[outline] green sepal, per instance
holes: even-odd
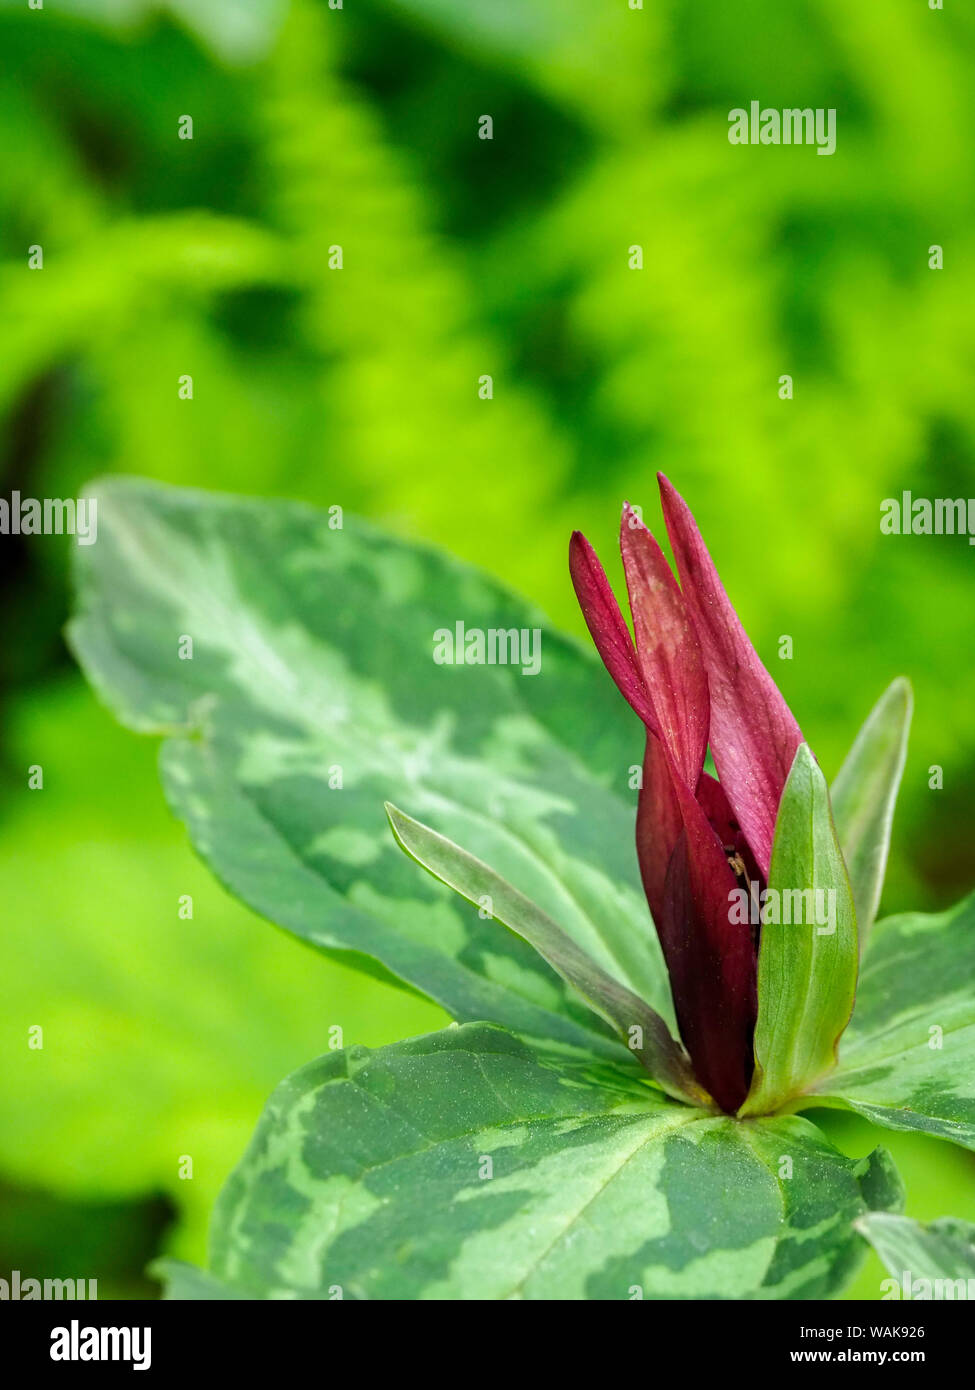
[[[606,972],[534,903],[483,862],[438,833],[388,803],[386,810],[395,838],[404,851],[431,874],[478,908],[482,917],[495,920],[521,937],[611,1026],[667,1094],[693,1104],[709,1105],[710,1099],[697,1082],[682,1048],[672,1037],[663,1019],[635,994]]]
[[[913,704],[912,688],[907,680],[899,677],[883,693],[862,727],[830,790],[831,801],[839,840],[850,877],[856,911],[861,954],[879,906],[888,854],[894,810],[905,761]]]
[[[779,806],[768,883],[768,896],[763,906],[758,968],[758,1015],[754,1039],[755,1069],[752,1086],[740,1113],[744,1116],[773,1113],[804,1092],[835,1065],[839,1038],[851,1015],[856,987],[858,954],[855,912],[851,888],[832,818],[826,781],[807,744],[798,748]]]

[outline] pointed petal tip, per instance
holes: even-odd
[[[570,572],[575,578],[575,569],[584,559],[595,558],[595,553],[593,547],[584,534],[579,530],[573,530],[570,536],[568,554]]]
[[[661,506],[665,522],[673,547],[674,539],[671,530],[683,523],[697,530],[697,525],[690,507],[683,496],[664,473],[660,471],[657,475]]]
[[[636,534],[651,541],[656,548],[656,540],[646,523],[636,509],[626,502],[621,515],[619,532],[621,551],[625,552],[624,538],[629,534]]]
[[[646,692],[638,665],[631,635],[600,561],[594,549],[581,533],[575,532],[570,543],[569,556],[570,577],[585,621],[600,657],[623,696],[647,726],[656,730],[657,721]]]
[[[667,521],[669,511],[685,511],[693,522],[693,514],[683,496],[665,474],[661,471],[657,475],[662,507]]]

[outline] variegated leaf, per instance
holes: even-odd
[[[904,1216],[872,1211],[857,1220],[856,1227],[870,1242],[893,1277],[902,1297],[914,1299],[940,1298],[969,1300],[975,1296],[975,1224],[953,1218],[944,1218],[925,1224]]]
[[[817,1086],[817,1097],[847,1106],[886,1128],[924,1131],[975,1149],[975,938],[975,894],[951,910],[938,915],[908,914],[886,919],[876,925],[863,962],[853,1019],[840,1044],[840,1067]]]
[[[538,613],[487,578],[436,552],[392,540],[355,521],[294,504],[221,497],[114,478],[93,487],[99,502],[99,544],[78,550],[79,611],[69,636],[89,679],[121,720],[138,731],[169,735],[161,759],[167,797],[216,875],[251,907],[324,950],[419,989],[460,1020],[489,1018],[530,1036],[633,1063],[632,1057],[528,945],[462,907],[448,891],[415,873],[390,841],[383,801],[401,800],[519,885],[600,965],[672,1022],[669,988],[641,889],[633,849],[634,799],[626,784],[637,740],[633,724],[585,650],[548,629]],[[433,659],[439,630],[453,633],[459,621],[470,631],[525,634],[522,665],[443,665]],[[535,643],[541,642],[541,670],[531,675]]]
[[[840,1288],[864,1251],[851,1223],[868,1210],[899,1205],[900,1185],[883,1150],[861,1161],[846,1160],[808,1121],[793,1117],[742,1123],[663,1100],[647,1086],[553,1059],[495,1027],[469,1024],[375,1051],[352,1049],[324,1057],[294,1074],[273,1094],[249,1149],[217,1204],[212,1234],[212,1275],[232,1290],[256,1297],[323,1299],[462,1299],[805,1298],[826,1296]]]

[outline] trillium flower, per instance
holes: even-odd
[[[975,894],[946,913],[905,912],[873,926],[858,984],[859,955],[879,905],[912,708],[909,683],[894,679],[867,717],[830,787],[742,632],[684,505],[663,485],[680,583],[631,511],[623,519],[635,643],[584,540],[573,540],[573,572],[598,642],[637,719],[588,652],[554,634],[535,677],[504,667],[446,670],[430,659],[430,620],[453,592],[467,632],[534,628],[536,610],[493,581],[425,548],[413,550],[349,519],[339,555],[322,565],[327,515],[296,504],[213,497],[124,478],[99,482],[99,544],[80,551],[78,610],[68,632],[95,689],[128,726],[166,736],[160,760],[169,801],[215,874],[250,907],[325,953],[424,996],[451,1017],[451,1026],[377,1048],[330,1048],[279,1085],[214,1212],[209,1271],[167,1261],[152,1267],[172,1298],[320,1299],[340,1287],[348,1298],[611,1299],[823,1299],[839,1293],[869,1238],[892,1267],[964,1273],[972,1234],[950,1221],[920,1229],[897,1217],[903,1187],[886,1151],[848,1159],[803,1110],[842,1107],[877,1125],[975,1148]],[[671,964],[672,989],[641,898],[624,773],[646,738],[648,774],[640,808],[640,859]],[[757,955],[749,916],[726,911],[725,893],[767,885],[766,904],[829,894],[829,919],[762,912]],[[238,633],[257,630],[284,680],[255,700],[254,671],[240,660]],[[376,802],[379,789],[400,794],[434,826],[386,803],[395,843],[435,881],[421,881],[390,849]],[[180,672],[170,660],[172,633],[191,625],[207,660]],[[334,764],[348,770],[342,797],[329,793]],[[676,1037],[674,997],[693,1057]]]
[[[631,635],[594,549],[579,531],[570,542],[570,573],[589,631],[613,681],[645,725],[646,745],[635,835],[642,880],[668,969],[679,1029],[697,1078],[721,1108],[734,1114],[744,1102],[752,1079],[757,1000],[758,929],[751,914],[732,911],[738,889],[760,904],[768,881],[776,821],[786,782],[803,738],[797,722],[757,654],[727,596],[689,508],[664,475],[659,475],[663,512],[679,575],[678,584],[657,541],[628,504],[623,508],[620,542],[633,627]],[[718,777],[704,769],[708,748]]]
[[[630,506],[623,507],[621,546],[633,626],[632,636],[593,549],[579,532],[570,541],[571,578],[596,645],[616,684],[645,727],[645,753],[636,828],[639,868],[665,961],[680,1042],[657,1008],[656,968],[638,965],[640,945],[619,937],[611,950],[576,917],[570,930],[484,861],[389,803],[389,820],[399,845],[435,877],[529,944],[639,1061],[655,1086],[677,1102],[746,1119],[792,1111],[813,1101],[837,1070],[840,1039],[850,1021],[856,991],[859,953],[879,903],[896,794],[904,763],[912,696],[907,681],[895,680],[870,714],[831,790],[786,703],[761,663],[725,592],[689,509],[664,477],[660,478],[663,508],[679,575],[675,578],[656,541]],[[717,776],[704,766],[709,750]]]

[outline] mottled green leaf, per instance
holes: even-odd
[[[834,782],[830,794],[838,837],[849,874],[854,898],[861,952],[877,913],[884,880],[895,804],[904,766],[914,698],[908,681],[900,677],[888,687],[866,720]]]
[[[907,1217],[884,1212],[870,1212],[857,1220],[856,1227],[870,1242],[897,1283],[903,1297],[917,1299],[970,1299],[975,1297],[975,1224],[952,1218],[944,1218],[924,1224]]]
[[[944,914],[907,914],[882,920],[874,930],[861,969],[856,1006],[851,1023],[840,1044],[840,1067],[817,1086],[818,1096],[852,1109],[879,1124],[894,1129],[924,1131],[975,1149],[975,911],[975,894]]]
[[[642,1000],[599,967],[567,934],[529,899],[474,856],[388,803],[386,809],[397,842],[415,861],[478,908],[479,912],[512,930],[529,943],[588,1004],[610,1024],[669,1095],[698,1104],[708,1104],[709,1098],[697,1083],[683,1049],[674,1041],[663,1019]]]
[[[899,1205],[900,1189],[882,1150],[859,1162],[842,1157],[810,1123],[796,1116],[742,1122],[668,1102],[645,1083],[625,1082],[530,1048],[501,1028],[469,1024],[374,1051],[360,1048],[333,1053],[294,1073],[272,1096],[250,1147],[217,1203],[211,1241],[211,1273],[231,1288],[258,1297],[377,1299],[450,1298],[531,1299],[732,1298],[762,1299],[824,1297],[838,1290],[865,1249],[851,1223],[878,1201]]]
[[[826,781],[806,744],[798,748],[778,811],[768,883],[769,896],[763,911],[758,969],[758,1017],[755,1035],[755,1077],[741,1113],[752,1115],[772,1112],[805,1090],[835,1063],[838,1038],[850,1017],[856,985],[858,955],[855,914],[849,881],[832,820]]]
[[[633,1063],[615,1037],[526,943],[462,908],[447,890],[414,872],[390,839],[382,803],[397,799],[457,837],[538,903],[598,964],[672,1022],[669,988],[636,870],[628,771],[639,739],[591,654],[549,630],[537,612],[482,575],[436,552],[391,540],[354,520],[295,504],[229,498],[117,478],[98,485],[98,542],[77,551],[79,606],[69,637],[91,682],[122,721],[142,732],[169,734],[160,762],[172,810],[187,822],[194,845],[223,883],[254,909],[329,953],[414,986],[461,1020],[488,1018],[530,1036]],[[539,630],[542,668],[533,676],[518,665],[438,665],[435,634],[460,620],[471,630]]]

